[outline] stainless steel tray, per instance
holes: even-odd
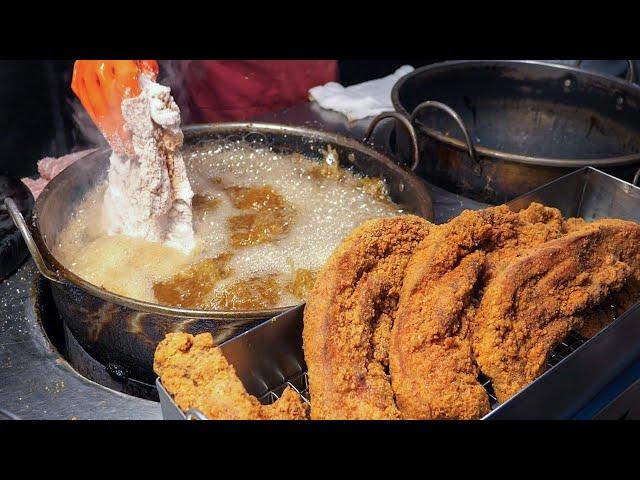
[[[567,353],[561,344],[559,355],[565,357],[530,385],[486,416],[487,419],[550,419],[573,418],[608,384],[627,367],[640,357],[640,302],[636,304],[588,341],[583,341],[583,345],[573,344]],[[609,217],[625,219],[640,222],[640,189],[630,184],[591,167],[586,167],[547,184],[508,203],[516,211],[536,201],[560,209],[565,216],[581,217],[587,220]]]
[[[549,370],[523,390],[503,404],[497,405],[492,395],[493,409],[484,419],[554,419],[573,418],[609,383],[636,359],[640,358],[640,303],[637,303],[589,341],[572,332],[549,356]],[[291,385],[309,402],[306,377],[306,368],[302,346],[303,306],[299,306],[268,321],[221,345],[223,352],[236,371],[249,393],[266,403],[274,401],[286,386]],[[592,220],[604,217],[614,217],[640,222],[640,189],[591,167],[586,167],[556,180],[508,203],[516,211],[527,207],[532,201],[559,208],[565,216],[574,216]],[[174,402],[158,380],[157,383],[164,419],[205,418],[199,411],[182,412]],[[491,396],[490,383],[486,379],[483,383]]]

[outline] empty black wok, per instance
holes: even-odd
[[[436,184],[466,196],[491,203],[502,203],[574,170],[586,166],[593,166],[629,181],[637,181],[640,164],[640,87],[632,83],[633,69],[629,73],[627,81],[572,67],[536,61],[454,61],[430,65],[416,70],[399,80],[393,88],[392,97],[394,109],[413,121],[418,135],[420,162],[413,167],[417,173]],[[408,137],[397,128],[389,142],[404,154],[409,151]]]

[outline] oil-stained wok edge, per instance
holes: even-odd
[[[633,65],[633,60],[626,60],[627,64],[627,70],[625,80],[630,83],[634,83],[636,79],[635,70],[634,63]],[[577,60],[576,64],[576,68],[581,68],[581,63],[582,65],[583,60]]]

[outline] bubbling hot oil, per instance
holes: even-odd
[[[189,308],[221,310],[248,310],[293,305],[303,300],[311,287],[316,274],[336,247],[348,233],[364,221],[404,213],[389,198],[383,181],[360,176],[340,167],[337,155],[329,148],[321,162],[296,154],[277,153],[267,146],[239,141],[232,143],[208,142],[185,148],[185,160],[190,181],[194,191],[193,216],[196,247],[190,255],[185,255],[169,247],[135,238],[105,235],[99,226],[100,211],[104,186],[98,188],[88,196],[60,235],[55,253],[69,269],[89,282],[119,294],[140,300]]]

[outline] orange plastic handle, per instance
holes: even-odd
[[[96,125],[101,131],[112,147],[116,151],[131,153],[132,149],[129,133],[125,130],[121,107],[122,99],[131,98],[140,94],[139,76],[144,73],[154,80],[158,73],[158,63],[154,60],[77,60],[74,65],[71,87]]]

